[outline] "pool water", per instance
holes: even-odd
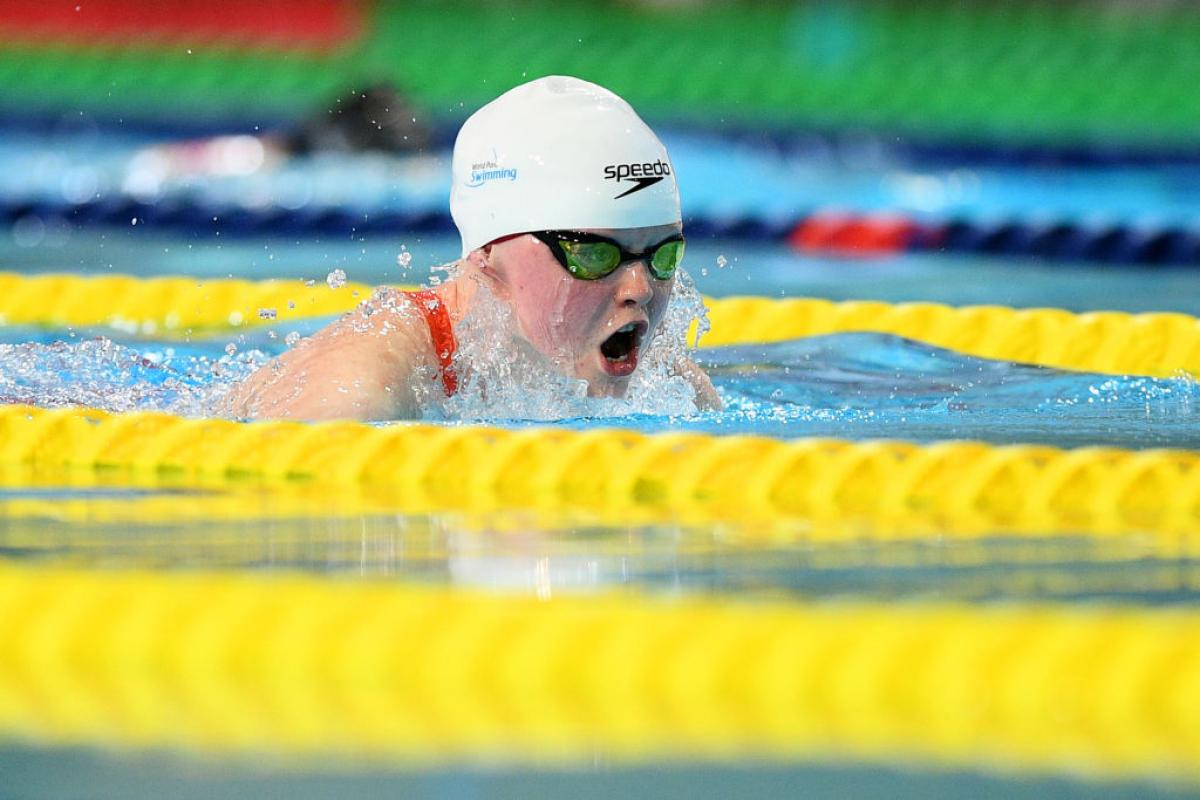
[[[967,438],[998,444],[1025,442],[1065,446],[1200,447],[1200,384],[1186,375],[1174,379],[1090,374],[976,358],[918,342],[884,334],[844,333],[768,344],[700,349],[695,356],[712,378],[727,408],[720,412],[617,414],[605,406],[601,416],[572,416],[548,422],[573,428],[624,427],[648,433],[666,430],[782,437],[830,437],[857,440],[889,438],[920,442]],[[160,341],[113,333],[6,328],[0,331],[0,400],[46,406],[83,405],[112,411],[155,410],[190,416],[214,415],[227,388],[269,358],[286,350],[289,333],[309,333],[329,320],[310,320],[233,335]],[[463,421],[515,426],[546,422],[543,409],[531,404],[535,417],[496,417],[484,405]]]
[[[1048,531],[913,534],[843,522],[819,527],[805,521],[623,524],[528,514],[413,513],[385,489],[147,472],[8,466],[0,475],[0,555],[19,564],[184,574],[216,571],[271,576],[318,575],[334,581],[442,586],[543,599],[589,595],[819,604],[954,602],[980,608],[1070,604],[1085,608],[1190,609],[1200,595],[1200,564],[1175,540],[1143,532],[1104,536]],[[725,410],[576,405],[548,420],[545,403],[497,409],[478,405],[438,423],[694,432],[722,436],[1049,444],[1061,447],[1200,448],[1200,385],[1189,375],[1161,378],[1083,373],[972,357],[912,340],[875,333],[842,333],[774,343],[698,349],[695,354],[725,401]],[[0,244],[0,264],[19,271],[323,280],[335,268],[364,284],[420,283],[457,254],[457,241],[433,224],[411,232],[257,231],[250,227],[77,221],[63,207],[101,213],[105,202],[161,203],[178,217],[218,208],[235,220],[273,213],[441,213],[445,164],[438,156],[400,164],[336,157],[297,162],[273,174],[203,178],[157,175],[143,156],[146,138],[66,134],[56,140],[12,136],[0,145],[0,202],[20,212]],[[360,792],[424,792],[450,797],[551,792],[586,797],[657,789],[661,796],[720,797],[736,791],[797,792],[810,796],[1151,796],[1175,794],[1174,784],[1147,780],[1081,781],[1070,768],[1027,775],[915,762],[899,770],[889,761],[714,762],[611,767],[604,761],[549,770],[484,762],[412,770],[331,760],[302,766],[191,759],[171,751],[110,755],[91,748],[16,743],[0,749],[0,775],[47,796],[76,797],[88,793],[258,796],[265,786],[286,797],[318,796],[328,786]],[[1190,172],[1150,166],[1095,169],[914,163],[872,145],[801,152],[673,131],[670,140],[692,219],[754,218],[782,226],[807,211],[896,212],[924,221],[1063,220],[1156,227],[1192,225],[1200,206]],[[1200,314],[1194,271],[925,251],[851,260],[798,252],[774,239],[720,239],[701,233],[689,238],[687,268],[702,293],[715,298],[739,294]],[[0,326],[0,402],[208,416],[235,381],[330,320],[311,319],[244,330],[170,337],[119,330]]]

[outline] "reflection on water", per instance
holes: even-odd
[[[967,438],[998,443],[1041,443],[1062,446],[1105,444],[1130,447],[1200,447],[1200,384],[1187,376],[1173,379],[1087,374],[972,357],[919,342],[882,334],[852,333],[793,340],[774,344],[718,348],[701,352],[701,362],[731,401],[726,414],[751,420],[756,434],[780,436],[833,436],[856,439],[877,437],[921,441]],[[718,420],[706,429],[721,430],[724,421]]]
[[[1155,602],[1195,601],[1197,581],[1193,547],[1148,534],[1098,538],[996,532],[991,538],[966,537],[960,532],[877,530],[858,523],[815,529],[802,521],[686,523],[661,514],[641,519],[517,512],[469,514],[428,507],[387,487],[214,480],[118,472],[28,473],[6,468],[0,481],[0,552],[11,558],[63,561],[83,565],[185,569],[293,570],[472,586],[542,595],[626,587],[678,593],[745,593],[807,597],[987,599],[1008,598],[1100,598]],[[704,350],[702,360],[728,403],[725,412],[685,416],[634,414],[602,421],[643,431],[690,429],[715,433],[927,440],[950,438],[1078,444],[1200,446],[1200,388],[1193,380],[1089,375],[972,358],[901,338],[872,334],[844,334],[774,344]],[[9,396],[60,404],[106,396],[130,407],[173,408],[191,403],[284,346],[283,330],[262,329],[229,339],[166,343],[127,337],[124,344],[54,344],[62,332],[7,329],[0,357]],[[557,423],[572,428],[596,427],[596,420],[574,417]]]
[[[980,538],[859,529],[815,529],[801,522],[778,522],[768,528],[730,523],[699,526],[666,521],[648,525],[615,525],[582,516],[550,517],[533,512],[404,514],[386,494],[341,487],[332,492],[310,483],[270,484],[231,481],[189,485],[153,477],[16,473],[8,470],[0,497],[0,554],[9,559],[102,568],[213,569],[319,573],[349,579],[388,579],[479,588],[548,598],[558,594],[624,589],[679,595],[734,594],[745,597],[986,600],[1011,599],[1113,600],[1156,603],[1194,602],[1200,594],[1200,564],[1165,536],[1129,534],[1117,537],[1001,535]]]
[[[842,759],[836,763],[672,763],[630,767],[601,762],[586,766],[524,769],[492,765],[463,769],[429,768],[421,770],[358,765],[351,771],[319,759],[282,771],[270,763],[198,762],[162,754],[117,755],[65,748],[43,749],[0,747],[0,771],[33,797],[54,798],[103,797],[170,797],[176,800],[196,800],[286,797],[295,800],[323,800],[330,797],[416,797],[461,800],[468,798],[570,798],[574,800],[607,800],[614,797],[687,798],[691,800],[793,796],[813,800],[844,800],[850,798],[1007,800],[1013,797],[1037,797],[1046,800],[1145,800],[1186,796],[1183,788],[1152,780],[1096,782],[1072,776],[1008,774],[985,768],[970,770],[867,764]]]

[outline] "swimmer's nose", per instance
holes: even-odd
[[[623,306],[643,306],[648,304],[653,296],[653,288],[650,282],[648,266],[642,260],[625,263],[618,270],[617,303]]]

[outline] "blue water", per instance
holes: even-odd
[[[947,535],[914,542],[859,537],[857,528],[837,542],[813,542],[803,524],[776,523],[770,540],[739,538],[736,525],[542,528],[534,521],[513,536],[466,524],[451,515],[404,515],[401,507],[360,514],[326,486],[172,485],[165,476],[43,474],[15,478],[10,470],[0,491],[0,556],[106,568],[277,570],[436,583],[522,593],[609,590],[620,587],[673,594],[735,596],[740,603],[764,592],[818,602],[832,599],[1085,602],[1195,605],[1194,562],[1163,555],[1152,537],[994,537],[967,541]],[[979,359],[891,336],[858,333],[698,352],[728,407],[720,413],[560,419],[552,424],[772,436],[1047,443],[1066,446],[1200,447],[1200,387],[1193,381],[1085,374]],[[0,236],[0,269],[37,272],[319,279],[336,267],[361,283],[417,283],[428,278],[427,266],[457,257],[457,240],[448,236],[223,236],[219,232],[168,234],[131,223],[127,228],[73,226],[36,207],[122,197],[256,209],[445,210],[446,161],[330,157],[299,161],[271,174],[150,181],[132,158],[145,139],[66,134],[57,138],[0,138],[0,202],[26,202],[31,208]],[[700,136],[670,134],[667,138],[680,177],[686,214],[734,218],[749,214],[791,219],[816,209],[902,213],[919,219],[1066,218],[1093,224],[1193,225],[1200,215],[1196,169],[1005,169],[901,163],[870,145],[814,150],[803,158]],[[701,292],[715,296],[744,294],[1145,311],[1200,312],[1194,274],[927,253],[860,262],[798,255],[785,248],[691,238],[687,265]],[[0,401],[205,414],[220,390],[283,348],[287,332],[311,333],[323,320],[187,340],[156,340],[113,331],[0,327]],[[674,781],[674,796],[729,796],[758,781],[753,794],[769,795],[802,778],[804,795],[1148,796],[1169,790],[1159,784],[1105,787],[1047,778],[886,771],[849,764],[729,775],[733,767],[655,768],[646,785]],[[261,795],[266,782],[219,761],[206,770],[155,759],[119,763],[94,753],[0,747],[0,773],[47,796]],[[431,790],[467,796],[503,787],[511,797],[545,793],[548,787],[576,797],[631,793],[621,772],[593,771],[499,776],[458,770],[443,776],[354,776],[362,793]],[[214,505],[233,492],[251,495],[246,518],[219,518]],[[317,795],[312,774],[283,785],[277,774],[271,788],[295,797]],[[303,512],[285,502],[277,515],[272,493],[306,491],[318,499]],[[179,517],[148,515],[140,502],[179,500]],[[413,254],[414,269],[400,269],[395,258],[402,244]],[[533,423],[520,419],[490,419],[511,428]]]
[[[648,432],[685,429],[717,434],[749,434],[788,438],[815,436],[854,439],[889,438],[923,442],[964,438],[999,443],[1029,442],[1074,446],[1105,444],[1126,447],[1200,447],[1200,384],[1189,378],[1164,379],[1079,373],[970,357],[930,345],[883,334],[847,333],[762,345],[700,349],[696,358],[711,376],[727,407],[721,412],[564,419],[554,423],[574,428],[617,426]],[[325,320],[309,320],[302,323],[207,339],[156,341],[122,335],[112,339],[88,333],[16,328],[0,329],[0,400],[57,406],[77,404],[120,410],[161,410],[188,415],[211,413],[206,400],[271,356],[284,351],[287,331],[312,332]],[[529,424],[528,420],[500,418],[485,421],[510,426]]]

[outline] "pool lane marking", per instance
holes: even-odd
[[[0,465],[29,469],[76,470],[106,476],[159,477],[178,486],[257,482],[267,487],[305,482],[330,491],[342,486],[372,487],[362,502],[406,514],[457,513],[487,517],[523,511],[549,516],[588,517],[607,524],[731,524],[745,530],[789,522],[847,537],[952,536],[969,539],[1000,533],[1075,533],[1115,539],[1150,535],[1167,551],[1195,552],[1200,533],[1200,452],[1092,447],[1069,450],[1037,445],[994,446],[966,440],[923,445],[896,441],[784,440],[757,436],[660,435],[621,430],[571,431],[556,427],[520,429],[403,423],[380,426],[344,421],[315,424],[281,421],[245,423],[218,419],[184,419],[157,412],[110,414],[96,410],[0,406]],[[296,503],[318,510],[311,497]]]
[[[166,748],[207,756],[273,758],[300,766],[316,757],[394,764],[576,764],[755,759],[784,762],[837,759],[938,768],[963,767],[1084,776],[1092,780],[1148,778],[1200,783],[1200,615],[1192,608],[843,602],[818,604],[749,597],[695,599],[615,592],[526,596],[368,580],[339,580],[294,574],[88,570],[0,563],[0,738],[43,745],[73,745],[132,751]]]
[[[955,307],[925,302],[835,301],[807,298],[726,297],[707,300],[711,327],[700,346],[763,343],[842,332],[874,332],[892,334],[980,357],[1100,373],[1169,377],[1181,374],[1200,375],[1200,319],[1181,313],[1074,312],[1050,308],[1018,309],[995,305]],[[372,295],[372,287],[357,283],[333,288],[315,281],[283,280],[202,279],[178,277],[140,279],[123,276],[36,275],[0,273],[0,323],[64,326],[112,326],[122,330],[165,337],[238,330],[269,324],[277,325],[345,312]]]

